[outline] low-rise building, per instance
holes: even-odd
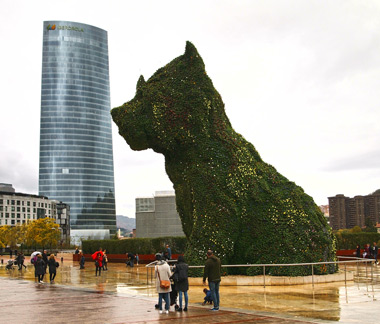
[[[70,209],[68,205],[59,201],[51,200],[44,196],[29,194],[15,192],[11,184],[0,184],[0,226],[5,225],[14,226],[23,224],[27,224],[32,221],[42,218],[53,218],[60,227],[61,233],[61,240],[66,241],[70,235]]]
[[[136,198],[136,238],[149,238],[171,236],[185,236],[185,235],[182,229],[182,224],[178,213],[176,209],[176,199],[174,191],[157,191],[153,197],[144,197]]]

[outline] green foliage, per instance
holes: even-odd
[[[337,247],[339,250],[356,249],[357,244],[358,245],[363,249],[368,242],[371,246],[373,242],[380,243],[380,233],[367,232],[353,233],[349,231],[339,231],[337,232],[336,233],[337,243]]]
[[[365,232],[370,232],[374,233],[378,231],[377,230],[374,223],[372,221],[370,217],[366,217],[365,220],[365,228],[362,230]]]
[[[108,254],[124,254],[128,252],[142,254],[153,254],[164,251],[167,243],[170,246],[173,254],[183,254],[185,250],[186,242],[186,237],[162,237],[153,239],[147,238],[140,238],[120,240],[86,240],[82,242],[82,251],[87,254],[92,253],[96,251],[101,247],[104,249],[106,249]]]
[[[156,152],[164,154],[166,171],[174,186],[177,202],[177,208],[187,240],[185,257],[193,265],[203,265],[207,249],[212,249],[224,264],[259,263],[297,263],[327,261],[335,261],[335,238],[322,213],[311,197],[304,193],[303,189],[279,174],[274,167],[264,162],[255,148],[233,129],[225,113],[223,100],[207,75],[203,61],[193,44],[187,41],[185,53],[160,69],[146,82],[142,76],[138,81],[135,98],[120,107],[114,108],[111,112],[113,120],[119,126],[119,132],[134,151],[151,148]],[[274,271],[280,275],[310,274],[310,270],[286,267]]]
[[[59,225],[55,223],[54,219],[48,218],[44,218],[35,220],[25,224],[14,226],[9,226],[5,225],[0,227],[0,247],[8,246],[13,249],[20,245],[24,248],[29,247],[46,247],[53,248],[57,247],[61,234],[59,230]]]
[[[358,226],[354,226],[351,230],[352,233],[358,233],[362,232],[362,229]]]

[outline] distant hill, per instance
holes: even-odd
[[[128,233],[132,231],[132,230],[136,228],[136,222],[135,218],[130,218],[126,216],[120,215],[116,215],[116,222],[118,230],[120,228],[126,232]]]

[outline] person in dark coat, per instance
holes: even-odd
[[[214,307],[210,310],[215,311],[219,311],[219,305],[220,301],[219,290],[221,279],[221,262],[219,258],[214,255],[212,250],[207,250],[207,259],[205,263],[203,279],[203,285],[206,285],[206,278],[208,282],[211,293],[214,305]]]
[[[108,263],[108,259],[106,253],[106,249],[104,249],[103,252],[103,261],[102,259],[103,267],[103,271],[107,271],[108,269],[107,265]]]
[[[45,274],[47,273],[46,269],[47,271],[48,261],[47,251],[45,249],[42,254],[42,258],[45,264],[44,267],[45,265]]]
[[[51,254],[48,260],[48,264],[50,277],[50,283],[54,283],[55,275],[56,277],[56,271],[58,263],[55,259],[54,254]]]
[[[361,252],[360,245],[357,245],[356,250],[356,257],[359,258],[361,257]]]
[[[80,260],[80,269],[84,269],[85,267],[84,268],[85,262],[85,257],[82,253]]]
[[[134,262],[135,256],[134,254],[129,252],[130,253],[126,253],[127,257],[127,261],[126,264],[128,267],[128,265],[132,267],[134,266]]]
[[[23,253],[21,252],[19,252],[16,259],[17,260],[18,270],[22,270],[22,266],[23,267],[27,268],[26,267],[24,264],[25,257]]]
[[[35,273],[37,277],[37,279],[39,283],[43,283],[43,280],[45,272],[45,263],[43,260],[42,255],[38,254],[37,259],[34,265],[35,267]]]
[[[103,255],[102,253],[98,253],[97,258],[95,262],[96,270],[96,277],[99,271],[99,276],[101,275],[101,271],[103,264],[102,265],[103,259]]]
[[[175,284],[175,288],[178,292],[179,296],[179,308],[176,310],[180,312],[183,310],[183,311],[187,311],[188,303],[188,291],[189,287],[188,276],[188,266],[185,262],[184,258],[181,254],[178,258],[178,263],[175,265],[172,278],[173,277]],[[185,300],[185,306],[182,310],[182,293],[184,294]]]

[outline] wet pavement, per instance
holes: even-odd
[[[0,318],[2,323],[46,323],[51,321],[55,323],[214,323],[380,323],[380,267],[375,267],[371,277],[364,278],[364,268],[360,268],[361,277],[355,276],[355,282],[322,284],[312,285],[252,287],[221,286],[221,309],[218,313],[210,311],[210,306],[201,306],[204,296],[202,286],[191,286],[189,292],[189,311],[180,313],[171,308],[170,314],[159,314],[154,307],[157,301],[157,294],[153,285],[147,282],[147,272],[144,266],[126,268],[124,264],[109,263],[108,268],[100,277],[95,277],[94,264],[87,262],[85,270],[79,270],[79,264],[72,262],[72,254],[64,255],[64,261],[58,269],[55,284],[49,284],[45,277],[43,284],[34,282],[34,267],[26,260],[27,269],[19,271],[16,266],[13,270],[5,270],[5,263],[0,266]]]

